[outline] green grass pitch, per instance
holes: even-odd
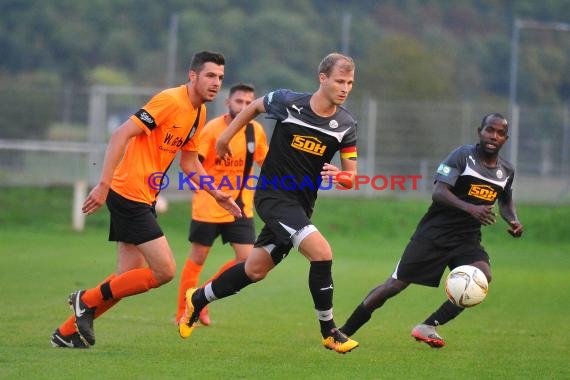
[[[361,346],[350,354],[340,355],[321,347],[318,325],[307,285],[308,263],[295,251],[261,283],[251,285],[236,296],[211,304],[212,327],[198,327],[189,340],[179,339],[174,322],[178,278],[163,287],[123,300],[95,323],[97,344],[89,350],[53,349],[49,342],[52,331],[70,314],[65,298],[73,289],[92,287],[115,268],[115,245],[106,241],[108,212],[104,209],[89,217],[83,234],[70,230],[71,191],[64,188],[6,188],[0,199],[0,379],[293,379],[405,379],[428,378],[525,379],[570,378],[569,354],[570,288],[570,206],[519,205],[519,215],[527,230],[519,241],[508,236],[504,221],[483,229],[483,244],[491,255],[494,277],[487,300],[439,329],[448,345],[439,351],[412,340],[410,330],[445,300],[444,290],[413,286],[375,312],[371,321],[354,336]],[[369,290],[390,275],[417,222],[428,206],[427,200],[399,200],[386,198],[362,200],[319,198],[313,221],[329,240],[334,250],[335,318],[339,326]],[[181,269],[188,250],[187,234],[190,211],[188,203],[171,203],[169,211],[159,217]],[[206,278],[233,254],[231,250],[217,242],[201,277]]]

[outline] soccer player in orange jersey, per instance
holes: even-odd
[[[162,174],[166,172],[177,154],[181,152],[180,167],[187,174],[207,175],[198,158],[199,131],[203,128],[206,118],[205,103],[213,100],[220,89],[224,75],[225,57],[219,53],[203,51],[195,54],[191,60],[187,84],[165,90],[152,97],[149,102],[114,131],[108,144],[99,181],[86,198],[82,209],[85,214],[92,214],[105,203],[110,211],[110,225],[109,240],[117,242],[118,261],[116,271],[94,288],[73,292],[68,299],[74,314],[56,329],[51,338],[53,347],[86,348],[95,344],[93,321],[123,298],[141,293],[160,286],[172,280],[176,272],[175,260],[166,238],[157,222],[154,205],[161,186]],[[234,216],[241,217],[241,211],[230,195],[218,190],[205,189],[221,207]]]
[[[212,197],[198,189],[192,199],[192,218],[190,226],[189,240],[191,244],[188,258],[181,273],[179,288],[176,320],[178,321],[185,309],[185,294],[187,289],[196,287],[199,277],[214,241],[220,234],[224,243],[231,243],[236,256],[221,266],[216,274],[205,282],[210,282],[226,269],[239,262],[244,261],[253,247],[255,236],[253,213],[253,199],[255,180],[246,178],[253,173],[253,161],[261,166],[268,150],[267,138],[261,124],[252,120],[243,132],[233,138],[230,143],[234,156],[227,160],[220,159],[215,150],[215,144],[217,139],[239,112],[255,99],[255,88],[248,84],[239,83],[231,86],[226,103],[228,112],[209,121],[205,126],[200,136],[199,157],[205,169],[211,177],[223,190],[231,195],[242,209],[243,218],[235,218],[218,205]],[[203,325],[210,325],[211,321],[208,314],[208,308],[203,308],[200,314],[200,320]]]

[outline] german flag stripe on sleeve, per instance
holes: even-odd
[[[356,146],[352,146],[350,147],[341,148],[340,151],[340,155],[341,159],[356,159],[357,157],[357,150]]]

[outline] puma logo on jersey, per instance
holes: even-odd
[[[326,150],[327,146],[322,144],[320,140],[312,136],[293,135],[293,140],[291,144],[292,147],[299,150],[310,153],[315,155],[322,156]]]
[[[300,108],[293,104],[292,107],[293,109],[297,111],[300,116],[301,113],[301,109],[302,111],[303,107],[300,107]]]
[[[474,158],[470,155],[469,154],[469,158],[473,163],[473,165],[476,165],[476,162]]]
[[[470,196],[484,200],[493,202],[497,197],[497,191],[494,190],[492,186],[488,185],[480,184],[472,184],[468,193]]]

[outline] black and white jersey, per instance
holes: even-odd
[[[509,199],[512,195],[512,186],[514,175],[514,168],[509,162],[498,156],[497,166],[492,168],[486,166],[478,157],[477,153],[478,145],[464,145],[453,151],[438,167],[435,176],[435,180],[451,185],[451,192],[465,202],[477,205],[493,205],[497,199]],[[443,244],[456,242],[460,240],[481,240],[481,223],[469,214],[456,208],[433,202],[427,212],[419,223],[414,236],[419,236],[437,241]]]
[[[264,105],[268,118],[277,120],[270,142],[269,150],[260,172],[260,176],[257,186],[256,197],[283,197],[299,202],[305,210],[312,210],[321,181],[320,173],[325,163],[330,163],[334,155],[337,151],[356,147],[357,139],[357,122],[349,112],[342,106],[337,106],[335,114],[329,117],[321,117],[313,112],[309,102],[312,94],[304,93],[298,93],[285,89],[280,89],[267,94],[264,98]]]

